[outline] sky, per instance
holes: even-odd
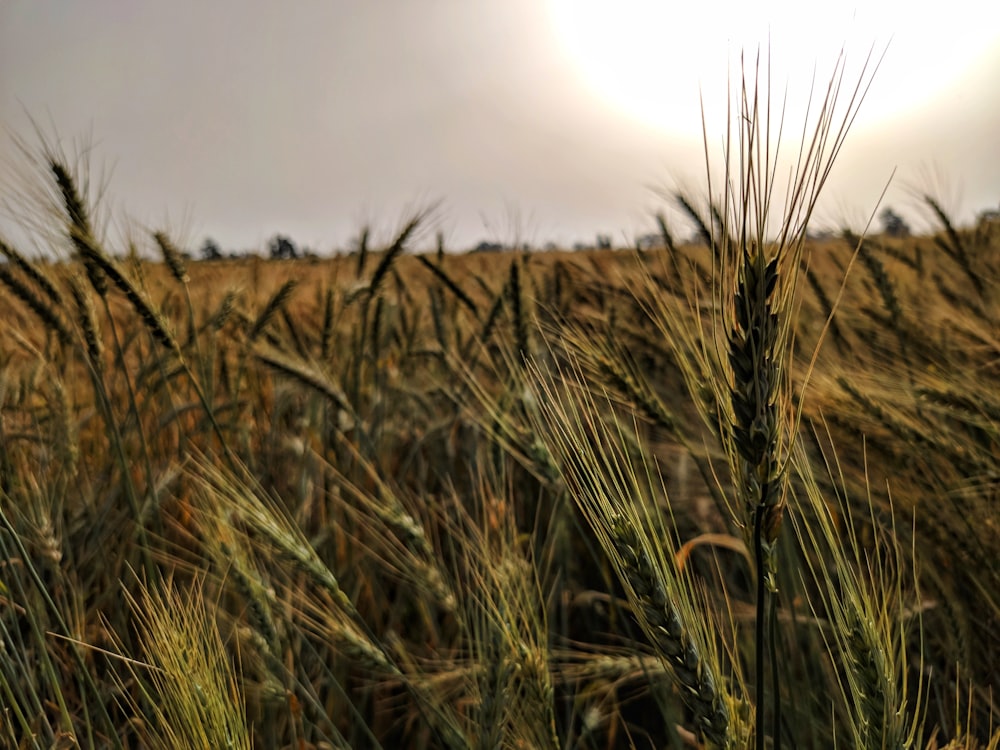
[[[654,229],[652,214],[670,205],[664,194],[678,188],[705,195],[705,133],[712,162],[720,159],[728,81],[742,50],[770,49],[775,99],[788,92],[782,149],[793,152],[813,77],[823,89],[843,48],[850,84],[874,44],[876,58],[889,45],[823,194],[817,225],[863,227],[892,176],[884,201],[920,227],[914,192],[932,191],[961,222],[1000,202],[1000,7],[982,0],[957,0],[925,10],[893,0],[868,0],[862,9],[836,3],[821,11],[784,0],[686,3],[645,0],[298,0],[289,3],[237,0],[150,2],[146,0],[3,0],[0,9],[0,235],[22,241],[26,182],[45,178],[27,168],[19,143],[37,151],[42,138],[71,155],[85,153],[92,173],[106,176],[101,204],[109,232],[166,229],[193,252],[209,236],[229,250],[260,250],[279,232],[322,253],[347,247],[365,224],[384,241],[414,212],[433,207],[422,242],[431,245],[440,231],[448,248],[461,251],[481,241],[567,245],[606,233],[622,244]],[[688,230],[673,214],[680,237]]]

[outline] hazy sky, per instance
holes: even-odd
[[[298,0],[286,3],[239,0],[150,2],[138,0],[2,0],[0,11],[0,150],[4,195],[20,186],[13,136],[38,144],[29,117],[71,154],[78,143],[91,143],[90,166],[110,171],[107,199],[115,219],[176,231],[191,250],[210,235],[228,249],[260,248],[279,231],[321,251],[345,246],[366,222],[386,238],[412,210],[439,201],[434,224],[456,250],[483,240],[569,243],[605,232],[623,241],[651,228],[650,214],[663,205],[654,188],[681,184],[702,191],[705,170],[697,92],[703,87],[711,148],[722,141],[727,57],[770,36],[778,80],[803,93],[815,64],[824,84],[842,43],[848,40],[848,68],[860,66],[869,45],[894,38],[828,186],[820,220],[861,222],[871,211],[894,167],[898,172],[886,202],[916,219],[907,189],[933,187],[963,220],[1000,201],[1000,10],[984,0],[957,0],[922,11],[911,4],[866,1],[864,15],[848,5],[804,13],[799,2],[699,3],[577,0]],[[804,99],[789,97],[789,121],[800,124]],[[16,235],[10,216],[0,215],[0,232]]]

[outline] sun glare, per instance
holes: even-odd
[[[819,5],[781,0],[770,2],[738,2],[734,0],[684,4],[650,0],[548,0],[549,16],[558,44],[586,84],[603,102],[645,125],[669,133],[701,136],[700,91],[703,95],[708,123],[724,121],[727,78],[738,81],[741,49],[751,65],[759,49],[764,62],[770,40],[773,99],[778,104],[788,89],[787,113],[796,119],[804,115],[811,87],[825,87],[841,50],[846,51],[846,82],[854,84],[872,48],[874,61],[890,45],[857,125],[879,123],[928,102],[950,86],[1000,39],[1000,4],[984,4],[975,0],[955,0],[929,18],[911,6],[888,0],[871,0],[857,10],[834,3]]]

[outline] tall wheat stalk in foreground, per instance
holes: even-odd
[[[763,750],[770,735],[773,748],[781,745],[780,671],[776,646],[778,540],[786,504],[790,455],[798,420],[790,373],[798,272],[802,266],[808,221],[870,82],[868,58],[844,110],[837,107],[846,68],[841,55],[814,120],[807,111],[798,154],[791,171],[775,241],[771,239],[783,117],[772,124],[769,84],[761,82],[759,54],[749,80],[745,66],[734,121],[727,130],[723,154],[725,174],[718,213],[719,232],[711,234],[712,289],[698,288],[698,273],[691,273],[686,306],[649,286],[657,308],[653,315],[676,355],[703,418],[722,443],[731,473],[730,513],[750,552],[755,574],[754,673],[754,747]],[[643,512],[632,510],[632,499],[643,497],[610,431],[580,414],[593,411],[593,401],[561,400],[551,379],[541,376],[546,399],[540,413],[541,429],[549,435],[571,493],[612,561],[642,627],[684,687],[700,730],[715,746],[741,746],[744,741],[727,708],[734,704],[721,678],[720,665],[712,656],[713,635],[696,608],[690,580],[678,571],[649,535],[658,515],[646,499],[638,503]],[[710,197],[714,194],[707,134],[705,145]],[[712,301],[707,321],[699,308],[705,297]],[[767,676],[771,680],[769,712],[766,687]]]
[[[779,117],[773,151],[770,90],[762,100],[758,58],[751,90],[745,77],[740,91],[735,150],[732,141],[732,126],[727,130],[724,165],[722,245],[712,255],[722,259],[716,278],[712,331],[688,329],[684,349],[694,355],[685,367],[690,386],[706,375],[713,392],[714,419],[727,455],[735,490],[734,518],[753,557],[756,576],[755,693],[757,699],[756,746],[762,749],[768,733],[763,720],[765,701],[765,662],[770,662],[773,707],[771,735],[776,746],[780,746],[780,685],[774,634],[777,599],[777,546],[786,500],[789,453],[798,421],[791,391],[792,328],[798,273],[802,266],[807,227],[821,191],[867,89],[867,62],[843,112],[837,108],[844,76],[843,56],[838,62],[809,135],[810,119],[807,111],[798,154],[790,178],[775,242],[769,240],[784,114]],[[669,307],[663,306],[664,330],[669,337],[676,336]],[[711,353],[705,342],[713,342],[718,350]]]

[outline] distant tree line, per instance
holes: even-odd
[[[267,257],[276,260],[292,260],[302,258],[317,257],[315,252],[305,247],[299,247],[288,235],[276,234],[267,242]],[[906,220],[892,207],[886,207],[879,213],[882,234],[889,237],[904,238],[911,236],[912,232]],[[199,250],[200,259],[208,261],[243,258],[257,254],[254,250],[225,252],[215,239],[207,237]],[[634,247],[640,251],[668,245],[674,241],[668,235],[664,235],[665,225],[661,222],[660,231],[637,236]],[[469,252],[488,253],[518,250],[528,251],[532,248],[528,244],[510,245],[490,240],[484,240],[469,248]],[[612,236],[607,234],[597,234],[594,242],[576,242],[570,246],[575,250],[600,249],[611,249],[613,245]],[[986,228],[1000,226],[1000,209],[986,209],[977,216],[977,227]],[[809,231],[810,238],[817,240],[830,239],[835,233],[830,230]],[[439,232],[437,246],[439,255],[445,251],[443,237]],[[557,249],[555,244],[550,242],[543,247],[547,250]],[[688,241],[696,242],[704,238],[697,234]]]
[[[277,234],[268,241],[268,257],[275,260],[289,260],[316,256],[315,252],[306,247],[300,247],[287,235]],[[208,261],[242,258],[257,254],[253,250],[241,252],[233,251],[225,252],[215,239],[209,237],[204,240],[199,251],[200,259]]]

